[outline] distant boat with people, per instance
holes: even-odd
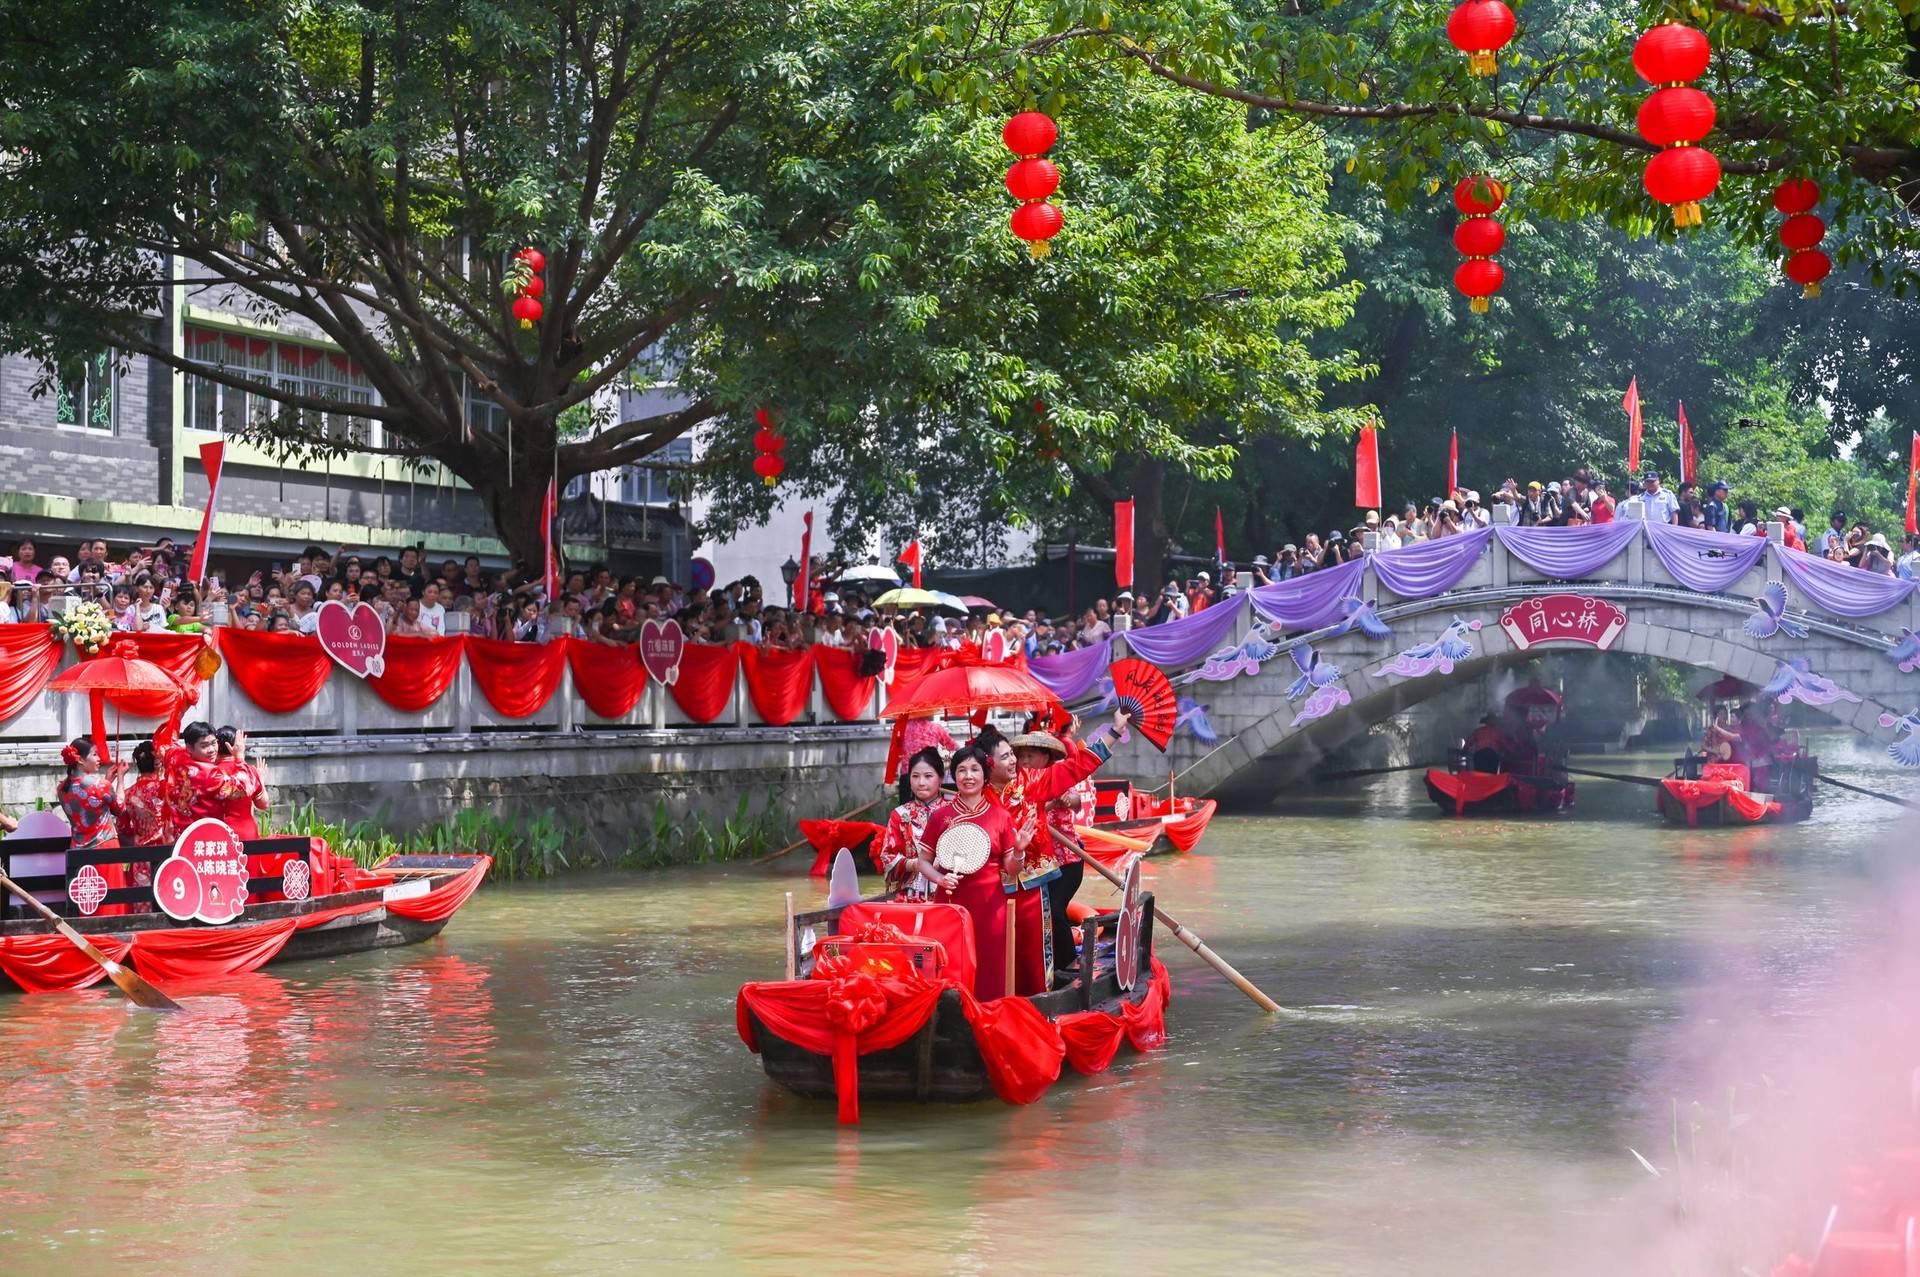
[[[1542,731],[1559,720],[1563,707],[1560,695],[1535,681],[1506,695],[1500,712],[1487,714],[1462,743],[1449,767],[1427,769],[1424,782],[1430,799],[1448,815],[1529,814],[1559,811],[1573,806],[1576,786],[1565,770],[1564,761],[1540,745]]]

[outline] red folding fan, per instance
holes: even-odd
[[[1174,732],[1178,713],[1175,692],[1167,676],[1156,666],[1137,658],[1128,658],[1113,663],[1110,669],[1117,706],[1131,716],[1132,726],[1164,753]]]

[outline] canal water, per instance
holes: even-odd
[[[866,1105],[860,1129],[772,1087],[734,1034],[733,992],[742,979],[778,977],[781,891],[821,892],[809,879],[732,868],[602,877],[482,892],[433,944],[271,971],[191,996],[184,1017],[132,1012],[113,994],[0,998],[0,1272],[619,1273],[641,1271],[1008,1273],[1086,1271],[1378,1274],[1767,1272],[1785,1244],[1811,1245],[1846,1142],[1898,1132],[1907,1042],[1857,1051],[1851,1033],[1911,1014],[1884,986],[1901,971],[1906,858],[1920,846],[1893,807],[1829,790],[1809,826],[1720,831],[1661,827],[1645,787],[1585,781],[1569,817],[1459,822],[1434,811],[1412,775],[1317,790],[1258,814],[1220,817],[1197,855],[1153,861],[1154,889],[1293,1013],[1270,1019],[1161,935],[1175,990],[1169,1048],[1063,1084],[1029,1108]],[[1822,742],[1835,774],[1912,795],[1920,786],[1866,745]],[[1613,758],[1592,765],[1654,774],[1662,760]]]

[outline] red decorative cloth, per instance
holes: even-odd
[[[318,694],[333,669],[333,661],[311,635],[244,630],[223,626],[217,630],[219,648],[235,683],[258,708],[268,714],[287,714],[304,706]]]
[[[740,643],[738,649],[750,699],[758,715],[770,726],[786,726],[806,710],[812,683],[814,656],[812,649],[784,649]]]
[[[133,964],[145,977],[162,984],[187,984],[252,972],[277,956],[297,928],[293,918],[254,923],[239,922],[227,927],[187,928],[133,933]]]
[[[865,718],[872,710],[877,677],[860,675],[859,669],[864,650],[817,645],[813,649],[815,665],[825,701],[833,714],[841,720],[855,720]]]
[[[885,832],[881,826],[866,821],[847,821],[827,819],[803,819],[798,824],[803,837],[816,849],[816,858],[809,872],[811,876],[826,877],[832,860],[838,851],[856,847],[871,837],[881,835]]]
[[[960,989],[961,1003],[995,1093],[1006,1103],[1029,1104],[1045,1093],[1059,1077],[1066,1046],[1054,1026],[1030,1001],[1020,997],[1007,997],[983,1003],[966,990]]]
[[[947,984],[927,981],[877,981],[868,975],[825,981],[751,982],[741,987],[736,1002],[736,1026],[742,1040],[751,1051],[759,1051],[751,1023],[755,1017],[778,1037],[833,1060],[839,1119],[843,1125],[859,1122],[857,1057],[899,1045],[919,1031],[933,1014]]]
[[[944,653],[942,648],[916,648],[903,646],[898,650],[891,687],[895,692],[910,687],[929,670]]]
[[[1434,769],[1427,771],[1428,782],[1438,791],[1453,799],[1455,815],[1463,814],[1468,804],[1486,800],[1506,790],[1512,783],[1512,776],[1506,773],[1468,772],[1450,772]]]
[[[569,636],[565,641],[568,661],[572,671],[575,690],[594,714],[610,719],[620,718],[631,712],[646,688],[648,677],[638,658],[637,647],[631,645],[611,646]]]
[[[1701,777],[1704,780],[1725,782],[1736,785],[1741,788],[1748,788],[1751,784],[1751,773],[1747,764],[1732,762],[1710,762],[1703,765]]]
[[[87,988],[106,976],[105,970],[63,936],[55,934],[0,937],[0,971],[27,993],[63,992]],[[126,957],[130,943],[125,937],[93,935],[87,938],[110,960],[121,963]]]
[[[459,876],[436,887],[426,896],[388,901],[386,907],[389,914],[413,921],[426,923],[443,922],[451,917],[471,896],[483,882],[492,864],[491,858],[483,857]]]
[[[1782,805],[1768,800],[1743,789],[1730,788],[1724,796],[1730,811],[1749,823],[1759,823],[1770,815],[1777,815],[1782,809]]]
[[[391,635],[386,639],[383,674],[365,679],[368,687],[387,705],[400,712],[421,712],[432,706],[453,684],[466,651],[467,636],[435,637]]]
[[[975,936],[971,917],[964,908],[949,904],[897,902],[860,902],[847,906],[841,913],[838,924],[845,932],[854,933],[876,923],[895,926],[908,936],[939,941],[948,956],[943,975],[963,988],[972,989],[975,971]]]
[[[1068,1062],[1081,1074],[1096,1074],[1108,1068],[1123,1038],[1141,1052],[1157,1049],[1166,1043],[1165,1012],[1171,996],[1170,977],[1157,956],[1151,963],[1152,974],[1146,996],[1138,1003],[1123,1003],[1118,1015],[1098,1010],[1068,1013],[1054,1022],[1063,1041]]]
[[[726,712],[731,702],[740,657],[735,644],[710,644],[689,642],[684,647],[677,678],[670,688],[674,701],[688,718],[698,723],[711,723]]]
[[[1204,833],[1217,807],[1217,801],[1212,799],[1202,799],[1195,805],[1190,816],[1163,823],[1163,831],[1178,851],[1189,852],[1195,847]]]
[[[49,627],[43,624],[22,623],[18,624],[0,624],[0,719],[10,719],[21,711],[43,691],[55,672],[63,652],[64,642],[53,635]]]
[[[548,702],[561,681],[568,655],[564,643],[535,644],[468,636],[465,653],[476,684],[495,711],[506,718],[527,718],[539,712]]]

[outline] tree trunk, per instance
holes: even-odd
[[[1164,583],[1164,570],[1169,541],[1164,505],[1165,464],[1157,459],[1145,456],[1134,466],[1130,483],[1135,509],[1135,595],[1156,598]]]
[[[516,467],[513,484],[509,487],[504,472],[478,487],[495,528],[523,581],[538,582],[544,577],[543,558],[546,542],[542,521],[548,476],[545,471]],[[560,548],[556,535],[555,550]]]

